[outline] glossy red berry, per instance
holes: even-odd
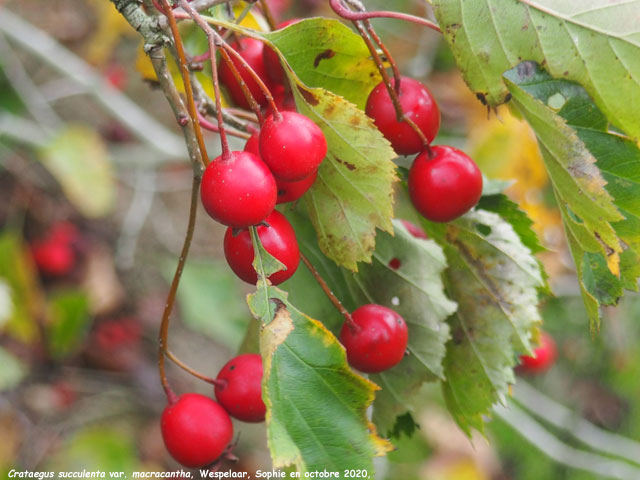
[[[327,144],[322,130],[312,121],[303,115],[293,112],[283,111],[280,115],[270,116],[266,119],[262,127],[259,137],[261,158],[269,167],[276,178],[287,181],[298,181],[312,174],[320,165],[327,153]]]
[[[288,182],[276,178],[277,194],[277,204],[292,202],[300,198],[307,191],[311,188],[317,177],[317,170],[310,175],[298,181]],[[259,147],[259,133],[254,133],[247,141],[245,145],[244,151],[260,156]]]
[[[518,371],[529,373],[541,373],[549,369],[553,364],[557,356],[557,349],[554,339],[547,333],[542,331],[540,338],[540,345],[534,349],[533,356],[521,356],[520,359],[521,364],[518,368]]]
[[[382,81],[371,92],[368,97],[365,110],[367,115],[373,119],[376,126],[392,145],[397,154],[406,155],[418,153],[424,148],[419,136],[407,122],[398,122],[395,110],[385,85]],[[430,91],[418,81],[407,77],[401,77],[399,100],[405,114],[408,118],[414,122],[423,133],[430,143],[435,137],[440,125],[440,115],[438,107]],[[395,84],[394,79],[391,84]]]
[[[449,146],[432,146],[433,157],[430,159],[427,151],[420,153],[415,159],[409,173],[408,184],[411,200],[416,209],[427,219],[436,222],[448,222],[462,215],[472,208],[480,199],[483,186],[482,174],[476,164],[464,152]]]
[[[263,52],[264,65],[269,79],[275,84],[282,84],[285,78],[285,74],[278,55],[274,50],[267,46],[265,46]],[[277,27],[277,30],[282,29],[292,24],[299,22],[301,19],[291,19],[280,23]]]
[[[244,151],[254,154],[256,157],[261,158],[260,154],[259,145],[259,133],[253,133],[247,140],[245,144]]]
[[[225,159],[221,156],[212,161],[206,168],[202,178],[201,191],[201,199],[207,213],[215,220],[225,225],[236,228],[243,228],[260,223],[274,210],[277,194],[277,187],[273,176],[266,165],[256,156],[247,152],[233,151],[229,159]]]
[[[381,305],[367,304],[356,309],[351,315],[358,328],[351,328],[346,321],[343,325],[340,335],[341,342],[345,347],[349,364],[360,371],[368,373],[377,373],[388,369],[399,363],[404,356],[408,341],[408,331],[406,323],[400,315],[394,311]]]
[[[407,220],[401,219],[402,223],[407,230],[413,237],[421,239],[428,239],[428,237],[424,230],[415,224]]]
[[[212,463],[221,456],[231,441],[233,434],[233,428],[231,420],[226,411],[217,403],[206,396],[194,393],[189,393],[180,396],[176,402],[165,407],[161,417],[161,427],[162,435],[166,448],[175,460],[184,466],[190,468],[203,467]]]
[[[261,422],[265,419],[266,408],[262,398],[262,380],[263,372],[262,357],[257,354],[242,354],[230,360],[221,370],[216,378],[219,382],[214,388],[216,398],[229,414],[235,418],[247,422]]]
[[[257,227],[257,232],[262,244],[267,251],[286,266],[286,270],[276,272],[268,277],[273,285],[278,285],[291,277],[295,272],[299,264],[300,256],[298,245],[294,230],[286,217],[276,210],[264,220],[269,226],[261,225]],[[245,228],[234,235],[233,229],[228,228],[224,238],[224,251],[227,262],[236,275],[247,283],[256,284],[258,279],[257,274],[252,264],[254,259],[254,251],[249,231]]]
[[[288,182],[276,179],[276,183],[278,191],[277,204],[292,202],[299,199],[301,197],[309,190],[316,180],[318,172],[316,170],[310,175],[298,181]]]
[[[229,44],[247,63],[263,81],[268,81],[267,73],[264,65],[263,56],[264,44],[260,41],[252,38],[245,37],[236,42]],[[225,61],[221,61],[219,65],[219,74],[221,82],[226,86],[234,103],[242,108],[249,109],[250,107],[249,103],[246,99],[240,85],[232,73],[231,69]],[[267,104],[267,99],[258,84],[246,68],[241,64],[239,60],[231,56],[233,63],[238,70],[249,90],[259,105],[264,106]]]

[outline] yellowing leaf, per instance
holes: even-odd
[[[77,125],[69,127],[60,132],[40,153],[42,163],[48,169],[61,185],[70,202],[86,217],[94,218],[106,215],[112,207],[115,197],[115,184],[112,168],[107,150],[100,136],[91,128]]]

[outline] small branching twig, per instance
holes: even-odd
[[[368,20],[372,18],[389,18],[407,21],[427,27],[441,33],[440,27],[429,20],[411,15],[398,12],[388,11],[360,12],[354,12],[350,10],[342,5],[342,0],[330,0],[330,6],[341,17],[351,21],[357,21]]]

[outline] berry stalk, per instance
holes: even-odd
[[[178,54],[178,61],[187,99],[187,109],[194,125],[194,130],[201,153],[202,160],[205,167],[209,164],[209,160],[201,129],[197,119],[197,109],[195,105],[193,91],[192,87],[182,39],[178,30],[177,22],[172,9],[169,6],[167,0],[161,0],[162,11],[167,17],[175,44],[176,50]]]
[[[324,292],[336,308],[343,316],[350,330],[356,333],[360,328],[354,321],[351,315],[332,291],[317,270],[303,253],[299,253],[302,261],[312,274]]]

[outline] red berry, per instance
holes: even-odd
[[[424,147],[418,134],[405,122],[398,122],[395,110],[385,85],[382,81],[370,92],[366,105],[366,114],[373,119],[376,126],[392,145],[397,154],[408,155],[420,152]],[[438,131],[440,123],[440,114],[435,100],[429,90],[419,82],[411,78],[401,77],[399,100],[406,117],[413,121],[423,133],[429,142],[434,139]],[[393,78],[391,84],[395,84]]]
[[[277,189],[278,189],[277,204],[292,202],[299,199],[301,197],[311,188],[317,177],[317,170],[310,175],[298,181],[288,182],[276,179]]]
[[[259,141],[259,133],[253,133],[247,140],[245,144],[244,151],[254,154],[256,157],[260,158]]]
[[[407,230],[413,237],[421,239],[428,239],[428,237],[424,230],[415,224],[407,220],[401,219],[402,223]]]
[[[233,433],[232,421],[226,411],[216,402],[206,396],[194,393],[189,393],[180,396],[176,403],[168,405],[163,411],[161,419],[161,429],[164,442],[167,449],[174,459],[185,467],[192,468],[203,467],[212,463],[223,453],[232,439]]]
[[[447,222],[459,217],[472,208],[481,197],[483,184],[482,175],[476,164],[464,152],[449,146],[432,146],[433,157],[429,158],[428,151],[421,152],[415,159],[409,173],[408,184],[411,200],[416,209],[427,219],[436,222]]]
[[[257,354],[243,354],[232,359],[222,368],[217,377],[221,385],[215,385],[215,395],[217,400],[231,416],[246,422],[261,422],[265,419],[266,408],[262,398],[262,389],[261,385],[263,373],[262,357]]]
[[[298,245],[294,230],[286,217],[276,210],[264,220],[269,226],[261,225],[257,227],[257,232],[262,244],[267,251],[286,266],[286,270],[276,272],[268,277],[273,285],[278,285],[292,276],[298,267],[300,256]],[[257,274],[252,264],[254,259],[254,251],[249,231],[244,229],[234,235],[233,229],[228,228],[224,238],[224,253],[229,265],[236,275],[247,283],[256,284],[258,279]]]
[[[541,373],[549,369],[553,364],[557,355],[557,350],[555,342],[551,336],[547,332],[542,332],[540,338],[540,344],[533,352],[533,356],[526,356],[524,355],[520,357],[521,364],[518,368],[519,371],[530,373]]]
[[[401,316],[394,311],[381,305],[367,304],[356,309],[351,315],[354,322],[359,328],[351,328],[346,321],[343,325],[340,335],[340,339],[346,350],[348,363],[358,370],[369,373],[377,373],[388,369],[399,363],[404,356],[408,341],[408,331],[406,323]]]
[[[296,112],[297,108],[294,97],[289,88],[288,88],[283,85],[274,85],[271,90],[278,111],[285,111]],[[269,114],[272,114],[272,109],[270,109],[268,105],[267,107]]]
[[[267,46],[265,46],[263,52],[264,65],[269,79],[275,84],[282,84],[285,78],[285,74],[278,55],[274,50]],[[296,18],[285,21],[277,25],[277,30],[282,29],[292,24],[299,22],[301,20]]]
[[[36,242],[32,245],[31,250],[33,258],[38,269],[43,275],[54,277],[59,277],[67,275],[73,270],[76,262],[76,255],[72,245],[68,242],[56,239],[50,236],[39,242]]]
[[[229,159],[225,159],[221,156],[212,161],[205,170],[202,178],[201,191],[201,200],[208,214],[215,220],[225,225],[237,228],[242,228],[257,224],[264,220],[274,209],[277,196],[277,188],[273,176],[266,165],[256,156],[247,152],[233,151]]]
[[[323,133],[319,127],[308,118],[295,112],[284,111],[275,116],[270,116],[265,120],[260,133],[260,147],[261,157],[268,166],[276,178],[287,181],[298,181],[312,174],[320,165],[327,153],[327,144]]]
[[[230,44],[264,82],[268,78],[263,59],[263,53],[264,45],[261,41],[252,38],[244,37],[238,41]],[[239,84],[233,74],[230,68],[225,61],[221,61],[219,67],[219,73],[221,82],[226,86],[234,103],[243,108],[248,109],[251,107],[246,99]],[[236,67],[251,93],[259,105],[264,106],[267,104],[267,99],[258,84],[246,68],[231,54],[232,62]]]

